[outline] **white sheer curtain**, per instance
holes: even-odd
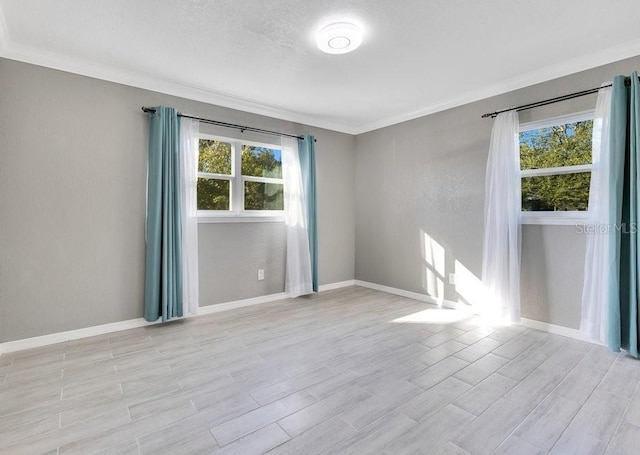
[[[291,298],[312,293],[312,278],[308,234],[305,219],[305,203],[297,140],[292,138],[282,137],[282,156],[284,188],[284,205],[287,236],[286,271],[285,290]]]
[[[182,255],[183,269],[182,273],[183,283],[183,310],[185,315],[197,315],[199,306],[198,283],[198,243],[197,220],[197,203],[196,194],[199,147],[199,121],[190,119],[182,118],[180,128],[180,147],[182,171],[181,191],[182,207]]]
[[[611,102],[611,87],[599,89],[593,126],[592,153],[593,166],[591,176],[588,211],[589,215],[589,223],[583,228],[587,235],[587,245],[585,262],[581,320],[580,331],[588,338],[606,344],[607,311],[606,306],[609,290],[609,269],[617,265],[610,262],[610,239],[615,233],[609,209],[609,174],[610,170],[609,159],[610,154],[609,149]]]
[[[479,310],[483,315],[496,322],[518,322],[520,318],[520,190],[519,139],[519,124],[517,111],[508,111],[497,116],[493,127],[486,173],[485,192],[485,215],[482,278],[486,293],[484,307]]]

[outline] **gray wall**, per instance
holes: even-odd
[[[421,293],[425,293],[455,301],[471,302],[478,297],[477,282],[481,275],[485,170],[492,124],[491,119],[481,119],[482,114],[502,108],[541,100],[597,86],[617,75],[640,69],[640,58],[633,58],[392,126],[357,136],[356,144],[356,279]],[[522,315],[526,317],[573,328],[579,327],[585,246],[585,237],[577,233],[574,226],[524,226],[523,231],[522,272]],[[595,95],[520,113],[520,122],[526,122],[594,108]],[[440,251],[435,260],[425,253],[425,233],[432,251]],[[456,273],[457,285],[448,285],[448,273]],[[438,295],[437,280],[443,282],[444,295]]]
[[[522,240],[523,257],[521,275],[522,315],[528,318],[573,328],[579,328],[581,312],[581,301],[586,248],[586,240],[574,226],[551,226],[523,225]]]
[[[0,342],[24,338],[141,317],[144,279],[144,228],[146,161],[148,122],[140,107],[164,104],[198,116],[271,129],[316,135],[320,262],[320,284],[354,279],[354,136],[314,128],[26,64],[0,58],[0,255]],[[284,291],[284,226],[276,223],[199,224],[201,283],[201,306]],[[252,140],[273,142],[273,138],[220,129],[207,132]],[[265,267],[266,281],[257,282],[257,268]]]
[[[286,238],[284,223],[262,223],[247,222],[243,223],[202,223],[198,225],[199,259],[200,301],[202,305],[227,302],[264,295],[284,292]],[[257,281],[257,268],[265,269],[265,281]]]
[[[354,278],[416,292],[438,294],[437,281],[441,281],[445,299],[473,302],[481,268],[485,166],[492,121],[479,118],[482,113],[596,86],[617,74],[626,74],[640,67],[640,59],[635,58],[495,97],[355,137],[21,63],[0,58],[0,200],[0,342],[141,317],[144,271],[144,219],[147,133],[148,123],[139,106],[165,104],[195,115],[271,129],[315,134],[317,142],[320,282],[325,284]],[[283,291],[285,234],[282,224],[274,223],[199,224],[201,292],[201,306]],[[585,241],[571,226],[525,226],[523,232],[522,298],[523,316],[575,328],[579,323]],[[593,108],[596,98],[592,96],[521,113],[522,122]],[[207,129],[209,133],[269,142],[274,138],[222,129]],[[447,285],[447,274],[456,271],[458,285]],[[257,281],[256,269],[265,267],[266,281]]]

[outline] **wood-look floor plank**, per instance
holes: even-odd
[[[509,361],[500,356],[489,353],[485,356],[477,360],[454,374],[453,376],[472,385],[476,385],[478,384],[491,375],[506,364]]]
[[[385,447],[397,439],[401,438],[406,433],[413,428],[417,426],[417,422],[400,413],[388,414],[359,431],[355,434],[325,451],[323,454],[330,455],[354,455],[378,453]]]
[[[369,398],[355,405],[340,415],[343,420],[358,430],[361,430],[395,409],[400,405],[410,400],[418,394],[422,392],[422,389],[404,380],[396,380],[389,383],[385,388],[380,390]]]
[[[637,454],[639,450],[638,444],[640,443],[640,427],[626,422],[623,422],[618,429],[610,442],[606,453],[610,455],[630,455]]]
[[[0,356],[0,454],[84,453],[107,454],[205,454],[300,453],[310,454],[427,453],[436,455],[517,454],[568,454],[635,453],[640,435],[640,362],[624,354],[611,353],[605,348],[515,325],[493,329],[474,316],[452,323],[402,323],[400,318],[434,307],[429,304],[368,289],[350,287],[298,299],[292,299],[120,332]]]
[[[413,383],[425,389],[432,387],[462,369],[468,366],[469,362],[465,361],[453,356],[450,356],[423,370],[417,375],[410,379]]]
[[[210,429],[218,444],[222,447],[240,438],[276,422],[281,419],[302,409],[315,402],[315,399],[307,393],[303,391],[296,394],[304,396],[287,399],[282,399],[268,404],[237,417],[215,426]],[[309,401],[304,401],[306,397]]]
[[[402,453],[403,454],[421,454],[425,453],[425,448],[431,451],[435,451],[443,447],[455,437],[465,430],[465,426],[473,420],[474,416],[459,408],[453,405],[448,405],[437,412],[433,414],[417,426],[397,439],[383,450],[383,453],[390,455]]]
[[[636,391],[631,401],[628,406],[624,417],[624,421],[640,427],[640,386]]]
[[[602,379],[605,373],[604,371],[585,367],[580,364],[570,372],[563,380],[554,391],[557,395],[582,405],[596,388]]]
[[[479,455],[490,454],[500,446],[511,434],[527,415],[528,411],[502,398],[494,404],[466,427],[464,432],[452,441],[457,445],[470,453]]]
[[[417,395],[406,403],[400,406],[399,410],[412,419],[418,422],[423,421],[457,399],[461,395],[471,389],[470,385],[453,377],[449,377],[435,386]]]
[[[449,442],[443,446],[439,449],[435,451],[433,455],[471,455],[466,451],[451,442]]]
[[[548,454],[553,455],[599,455],[604,454],[607,448],[607,443],[580,431],[571,429],[566,431]]]
[[[312,455],[317,455],[321,453],[354,434],[356,430],[338,417],[332,417],[315,426],[268,452],[271,455],[295,455],[299,454]]]
[[[454,356],[468,362],[472,362],[484,356],[492,351],[502,344],[502,342],[489,337],[486,337],[468,346],[454,354]]]
[[[335,375],[333,371],[326,367],[322,367],[295,377],[289,378],[275,384],[260,388],[250,394],[259,404],[264,405],[285,397],[299,391],[316,384]]]
[[[322,400],[315,403],[279,421],[279,425],[292,437],[298,435],[329,418],[338,415],[371,397],[371,394],[365,391],[357,385],[351,385]]]
[[[601,441],[608,442],[612,436],[623,416],[628,403],[626,399],[597,388],[581,408],[572,422],[569,429],[574,429],[579,432],[593,437]]]
[[[139,445],[139,450],[142,455],[171,455],[175,454],[186,455],[199,455],[210,454],[219,448],[218,444],[213,436],[209,431],[203,430],[190,432],[186,435],[177,435],[171,438],[161,438],[156,444],[153,450],[149,450],[147,446]]]
[[[468,391],[456,399],[453,404],[470,413],[476,416],[480,415],[505,395],[519,383],[519,382],[497,373],[490,376],[479,384]]]
[[[570,423],[580,408],[581,404],[562,398],[553,392],[525,419],[514,433],[518,438],[532,444],[546,453],[552,448]]]
[[[504,441],[493,453],[493,455],[545,455],[547,452],[534,445],[515,436],[511,436]]]
[[[637,367],[637,361],[624,361],[623,358],[618,358],[611,366],[603,378],[599,386],[600,389],[626,398],[631,398],[636,390],[640,381],[640,371]]]
[[[277,424],[273,424],[246,436],[237,441],[218,450],[212,453],[215,455],[257,455],[266,453],[273,448],[277,447],[290,439],[288,436]]]

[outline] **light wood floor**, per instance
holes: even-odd
[[[353,286],[304,299],[291,300],[81,340],[0,357],[0,453],[23,454],[38,453],[205,454],[376,454],[539,454],[638,454],[640,449],[640,363],[622,354],[616,356],[605,348],[520,327],[492,329],[471,318],[453,323],[403,323],[391,321],[434,307],[416,301]]]

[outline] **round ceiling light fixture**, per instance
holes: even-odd
[[[342,54],[350,52],[359,47],[362,41],[362,30],[355,24],[347,22],[336,22],[328,25],[320,29],[317,34],[317,45],[319,49],[326,53],[333,54]]]

